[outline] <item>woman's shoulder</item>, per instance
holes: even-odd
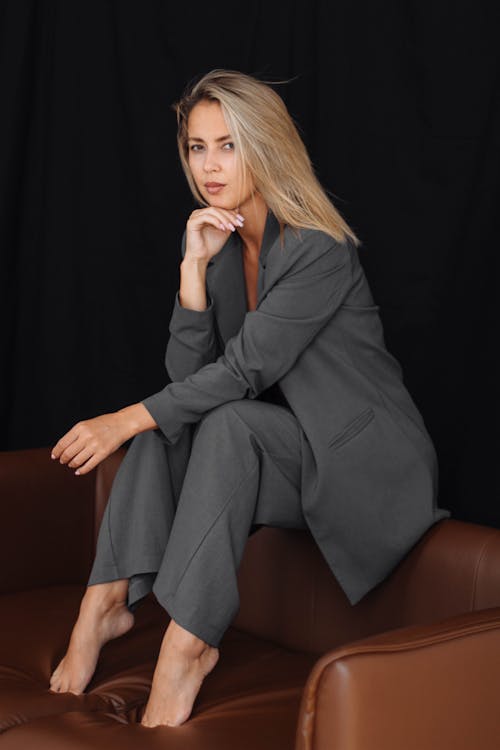
[[[318,229],[308,228],[293,228],[287,225],[284,232],[283,252],[288,253],[293,257],[295,261],[301,260],[306,265],[318,258],[328,254],[331,264],[339,264],[349,259],[351,254],[351,244],[349,238],[337,239],[327,232]]]

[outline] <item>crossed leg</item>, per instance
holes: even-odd
[[[245,399],[226,403],[210,412],[198,423],[178,502],[152,588],[155,595],[171,617],[163,639],[153,679],[151,691],[142,719],[143,726],[180,725],[188,718],[204,678],[213,669],[219,658],[219,642],[239,607],[237,571],[252,524],[303,528],[305,524],[300,500],[301,448],[302,432],[293,413],[284,407],[256,400]],[[89,586],[64,662],[62,673],[55,671],[53,679],[66,689],[77,688],[81,693],[93,674],[99,651],[105,640],[125,632],[133,625],[133,613],[126,607],[128,578]],[[85,602],[90,590],[108,587],[106,616],[103,616],[103,602],[98,606],[97,594]],[[92,621],[98,634],[90,650],[88,630]],[[83,643],[92,657],[82,661]],[[95,627],[99,616],[106,627]],[[137,561],[137,570],[144,570]]]

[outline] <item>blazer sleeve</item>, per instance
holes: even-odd
[[[181,381],[201,368],[208,363],[214,361],[218,354],[213,301],[207,291],[207,309],[200,311],[182,307],[180,302],[179,291],[176,291],[173,309],[169,325],[169,338],[167,344],[165,356],[165,366],[169,378],[173,381]],[[181,253],[183,258],[185,254],[185,231],[182,238]]]
[[[237,334],[227,341],[224,352],[212,363],[206,365],[180,382],[170,383],[162,390],[146,398],[142,402],[164,434],[167,442],[171,444],[178,440],[186,424],[199,421],[205,413],[226,402],[246,398],[252,399],[285,375],[308,345],[341,305],[352,285],[351,261],[348,244],[330,244],[320,252],[303,253],[277,281],[256,309],[246,313],[243,324]]]

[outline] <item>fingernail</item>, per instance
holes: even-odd
[[[51,454],[51,459],[55,459],[57,457],[53,454]]]
[[[244,225],[242,221],[239,220],[235,222],[238,226],[243,227]]]
[[[226,228],[225,225],[222,223],[220,223],[220,229],[224,230],[225,232]]]
[[[241,219],[239,220],[243,221],[245,220],[243,216],[239,214],[237,214],[238,219]]]
[[[231,230],[231,231],[235,231],[235,229],[234,225],[230,222],[229,221],[228,225]]]
[[[77,469],[75,472],[76,475],[79,475],[80,473],[79,469],[78,471]]]

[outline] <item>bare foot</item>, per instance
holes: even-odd
[[[132,628],[135,618],[126,605],[126,594],[128,586],[128,578],[119,581],[89,586],[81,602],[79,616],[73,628],[67,652],[51,676],[49,691],[54,692],[69,692],[81,694],[90,681],[94,673],[101,648],[108,641],[122,635]]]
[[[150,696],[141,721],[142,726],[153,727],[160,725],[177,726],[185,722],[191,713],[193,705],[204,678],[215,666],[219,657],[219,649],[209,645],[171,619],[163,639],[153,678]]]

